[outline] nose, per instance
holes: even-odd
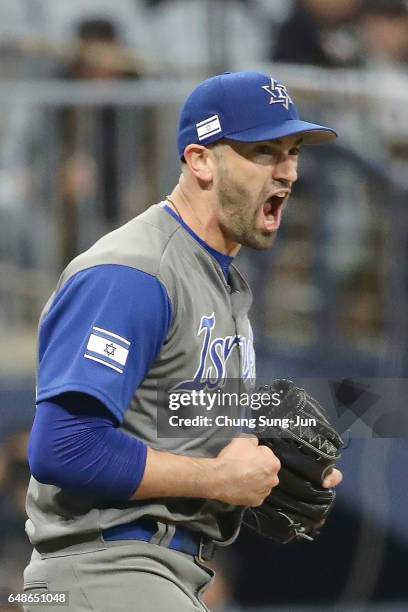
[[[296,156],[287,155],[287,156],[281,158],[278,163],[275,164],[273,168],[272,178],[276,181],[280,181],[286,184],[291,185],[297,181],[298,177],[297,166],[298,168],[298,160]]]

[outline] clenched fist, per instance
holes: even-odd
[[[244,436],[233,439],[219,454],[215,460],[213,489],[212,498],[229,504],[255,507],[261,505],[274,487],[279,484],[278,473],[281,467],[280,462],[271,449],[265,446],[259,446],[258,439],[254,436]]]

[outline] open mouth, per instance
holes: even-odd
[[[284,194],[276,194],[269,197],[265,202],[263,206],[263,211],[264,227],[268,232],[275,231],[279,228],[281,217],[282,207],[287,195],[286,193]]]

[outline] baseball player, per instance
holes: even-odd
[[[332,129],[301,120],[285,86],[270,76],[252,71],[218,75],[199,84],[182,107],[178,136],[178,150],[182,169],[178,184],[166,199],[103,238],[67,266],[43,312],[40,322],[37,409],[30,440],[29,458],[32,475],[27,496],[27,534],[35,550],[24,574],[25,593],[37,596],[67,593],[70,601],[64,609],[75,611],[122,612],[185,612],[206,609],[200,597],[214,575],[204,562],[213,556],[215,544],[228,545],[237,537],[245,508],[258,506],[278,483],[279,461],[270,448],[259,446],[256,437],[238,437],[227,443],[205,428],[199,438],[162,438],[157,435],[158,386],[171,379],[178,389],[217,389],[228,380],[250,381],[255,375],[254,351],[248,313],[252,301],[250,289],[232,261],[242,245],[263,250],[273,245],[297,172],[298,155],[301,145],[331,141],[337,136]],[[328,488],[338,485],[342,474],[334,469],[322,485]],[[46,610],[47,604],[26,604],[26,610]]]

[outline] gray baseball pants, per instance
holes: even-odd
[[[25,605],[24,612],[90,612],[202,612],[208,610],[201,600],[202,595],[214,576],[214,572],[195,557],[155,544],[132,540],[109,542],[101,540],[92,544],[78,544],[56,552],[40,553],[34,550],[31,561],[24,573],[24,592],[31,595],[52,592],[68,592],[69,604],[64,606],[55,604]]]

